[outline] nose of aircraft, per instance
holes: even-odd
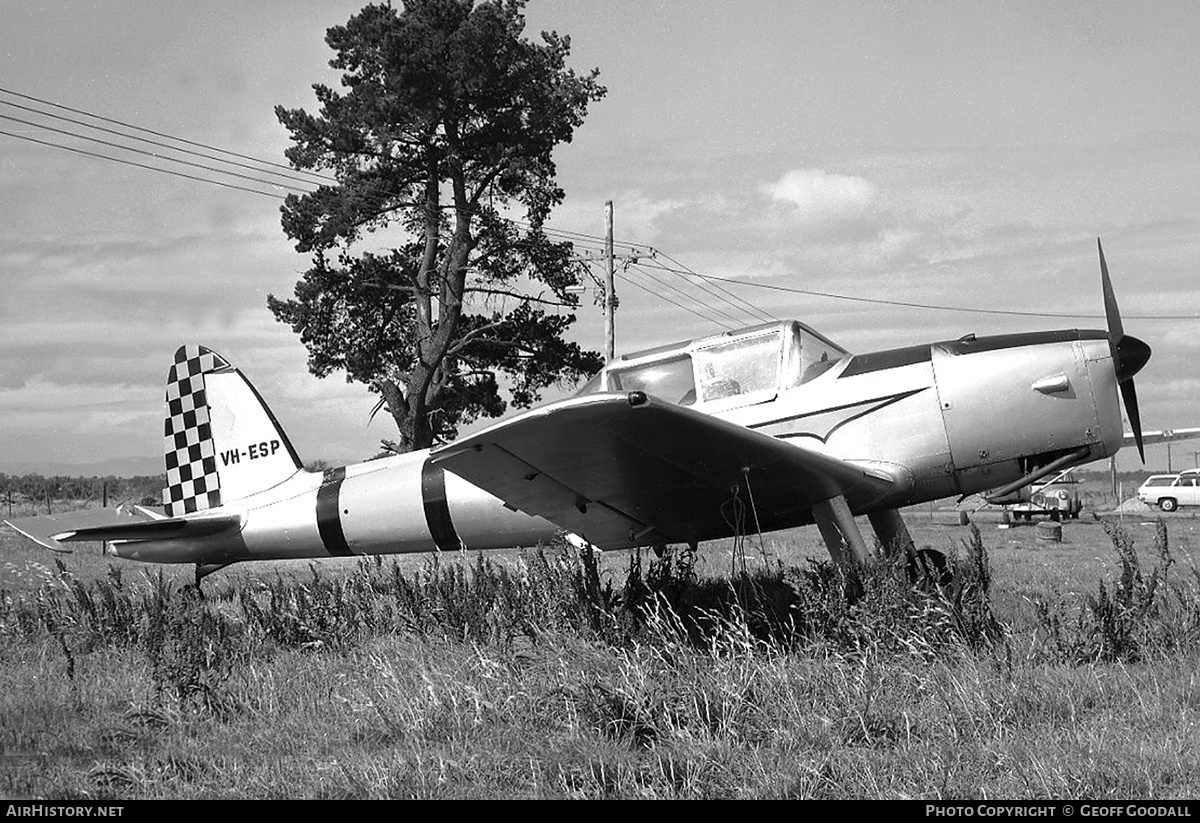
[[[1114,344],[1116,358],[1115,369],[1118,382],[1123,383],[1138,373],[1150,359],[1151,353],[1150,346],[1138,338],[1128,335],[1124,335]]]

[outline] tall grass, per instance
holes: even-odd
[[[1112,544],[1119,568],[1116,580],[1098,581],[1095,592],[1086,595],[1083,605],[1072,612],[1060,602],[1039,601],[1036,606],[1042,637],[1040,652],[1049,659],[1077,663],[1100,662],[1136,662],[1148,656],[1189,652],[1196,648],[1200,638],[1200,570],[1191,564],[1184,573],[1171,572],[1176,563],[1170,552],[1168,532],[1161,519],[1157,524],[1154,542],[1154,559],[1149,571],[1145,570],[1130,536],[1118,525],[1105,522],[1104,528]]]
[[[382,559],[366,559],[342,575],[315,565],[299,579],[276,575],[198,593],[154,575],[81,582],[62,567],[35,593],[0,593],[0,745],[5,752],[29,752],[34,761],[0,761],[0,792],[61,796],[147,797],[290,796],[333,797],[778,797],[1188,796],[1200,786],[1176,755],[1187,748],[1200,703],[1194,663],[1200,656],[1200,576],[1173,563],[1163,529],[1147,570],[1126,534],[1111,530],[1117,575],[1077,602],[1044,600],[1034,641],[1015,644],[1011,628],[992,609],[988,556],[977,530],[952,553],[950,582],[914,576],[897,558],[880,558],[853,575],[824,562],[797,569],[767,563],[722,577],[705,577],[687,552],[659,559],[632,553],[622,581],[602,580],[593,556],[562,544],[524,553],[512,567],[479,556],[469,568],[433,559],[414,572]]]
[[[190,586],[173,587],[160,575],[146,575],[141,584],[131,586],[114,566],[108,578],[85,583],[72,576],[60,562],[55,577],[32,595],[0,599],[0,634],[55,637],[77,654],[105,647],[144,646],[155,671],[176,669],[186,657],[171,646],[266,651],[277,648],[344,651],[375,637],[400,633],[509,648],[519,637],[534,642],[545,632],[567,633],[612,646],[670,640],[706,650],[719,638],[742,635],[786,649],[821,643],[847,652],[868,645],[898,648],[917,643],[931,653],[948,646],[982,647],[1003,639],[1003,630],[990,611],[986,554],[977,530],[963,546],[965,559],[954,558],[954,583],[943,587],[924,580],[918,586],[894,559],[879,559],[852,575],[824,561],[799,570],[769,564],[728,578],[700,578],[688,553],[646,560],[640,552],[632,552],[622,586],[601,580],[593,554],[564,544],[523,553],[513,569],[479,555],[471,568],[441,562],[436,555],[418,572],[404,573],[397,563],[366,557],[348,574],[332,575],[311,564],[307,578],[268,577],[201,596]]]

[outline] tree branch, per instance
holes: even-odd
[[[532,296],[510,291],[498,289],[476,288],[467,288],[465,292],[512,297],[524,301],[546,305],[569,308],[575,308],[572,304],[565,303]]]
[[[496,321],[479,327],[468,332],[446,350],[445,357],[453,357],[481,335],[503,325],[503,321]]]

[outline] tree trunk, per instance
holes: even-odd
[[[415,395],[398,379],[385,378],[376,382],[376,386],[384,400],[384,404],[396,425],[399,436],[398,442],[385,441],[386,445],[396,451],[404,453],[430,447],[432,443],[432,431],[428,420],[427,407],[422,392]]]

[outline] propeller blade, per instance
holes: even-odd
[[[1135,386],[1132,378],[1149,360],[1151,349],[1147,344],[1135,337],[1125,336],[1118,306],[1105,259],[1100,238],[1096,238],[1101,271],[1103,293],[1110,349],[1114,369],[1129,422],[1141,460],[1145,463],[1143,439]]]
[[[1120,388],[1130,425],[1141,460],[1145,464],[1143,439],[1134,380],[1130,379],[1120,384]]]
[[[1124,335],[1118,306],[1112,286],[1101,243],[1100,238],[1097,238],[1097,242],[1102,278],[1102,286],[1105,310],[1110,340],[1110,344],[1113,348],[1113,356],[1116,357],[1116,346]]]

